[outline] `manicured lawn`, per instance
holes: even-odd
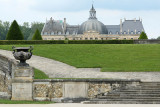
[[[99,44],[54,44],[52,45],[34,45],[33,44],[34,48],[33,54],[57,60],[68,64],[79,68],[83,67],[88,68],[102,68],[102,71],[106,72],[109,71],[160,71],[160,45],[156,44],[152,45],[135,45],[131,44],[126,45],[126,44],[123,45]],[[0,45],[1,50],[2,49],[9,49],[11,50],[12,45]],[[28,45],[23,45],[26,46],[30,46]]]
[[[40,101],[42,102],[38,101],[16,101],[6,100],[0,99],[0,104],[50,104],[54,102],[46,101]]]

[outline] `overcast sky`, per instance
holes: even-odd
[[[92,0],[0,0],[0,20],[5,21],[10,21],[17,20],[20,25],[24,22],[34,22],[32,21],[44,22],[51,17],[56,20],[63,20],[63,18],[67,18],[67,23],[73,25],[81,24],[88,19],[89,15],[89,13],[88,13],[90,9],[92,4]],[[94,0],[94,6],[97,12],[97,16],[98,20],[102,22],[106,25],[116,25],[120,24],[120,19],[131,19],[138,18],[136,19],[142,18],[143,22],[144,28],[150,39],[151,38],[157,38],[160,34],[160,0]]]

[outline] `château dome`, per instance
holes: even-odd
[[[90,11],[90,16],[88,20],[81,24],[80,29],[79,27],[79,32],[77,33],[82,34],[86,32],[97,32],[101,34],[106,34],[107,32],[107,30],[105,26],[102,22],[98,21],[96,17],[96,12],[93,6],[92,4],[92,7]]]

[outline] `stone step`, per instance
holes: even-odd
[[[160,101],[83,101],[85,102],[81,102],[84,104],[160,104]]]
[[[137,90],[120,90],[116,92],[160,92],[160,90],[149,90],[145,89],[147,90],[135,89]]]
[[[111,94],[156,94],[160,95],[160,92],[116,92],[112,93],[108,93]]]
[[[119,94],[115,95],[114,94],[112,95],[113,94],[105,96],[99,96],[102,97],[160,97],[160,93],[159,95],[155,94],[128,94],[130,95],[126,94],[122,94],[118,95]]]
[[[141,87],[143,88],[129,88],[120,90],[120,91],[131,90],[153,90],[158,91],[159,90],[160,92],[160,88],[147,88]]]
[[[142,83],[139,85],[144,86],[146,85],[147,86],[160,86],[160,83]]]
[[[120,99],[92,99],[89,101],[142,101],[146,102],[149,101],[160,102],[160,99],[124,99],[118,98]]]
[[[154,100],[159,99],[160,99],[160,97],[156,97],[144,96],[100,96],[102,97],[98,97],[98,99],[108,99],[106,100],[111,99],[156,99]]]

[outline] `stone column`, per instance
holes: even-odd
[[[12,72],[12,99],[10,100],[22,100],[33,101],[33,85],[34,71],[32,67],[24,66],[19,66],[15,68]]]

